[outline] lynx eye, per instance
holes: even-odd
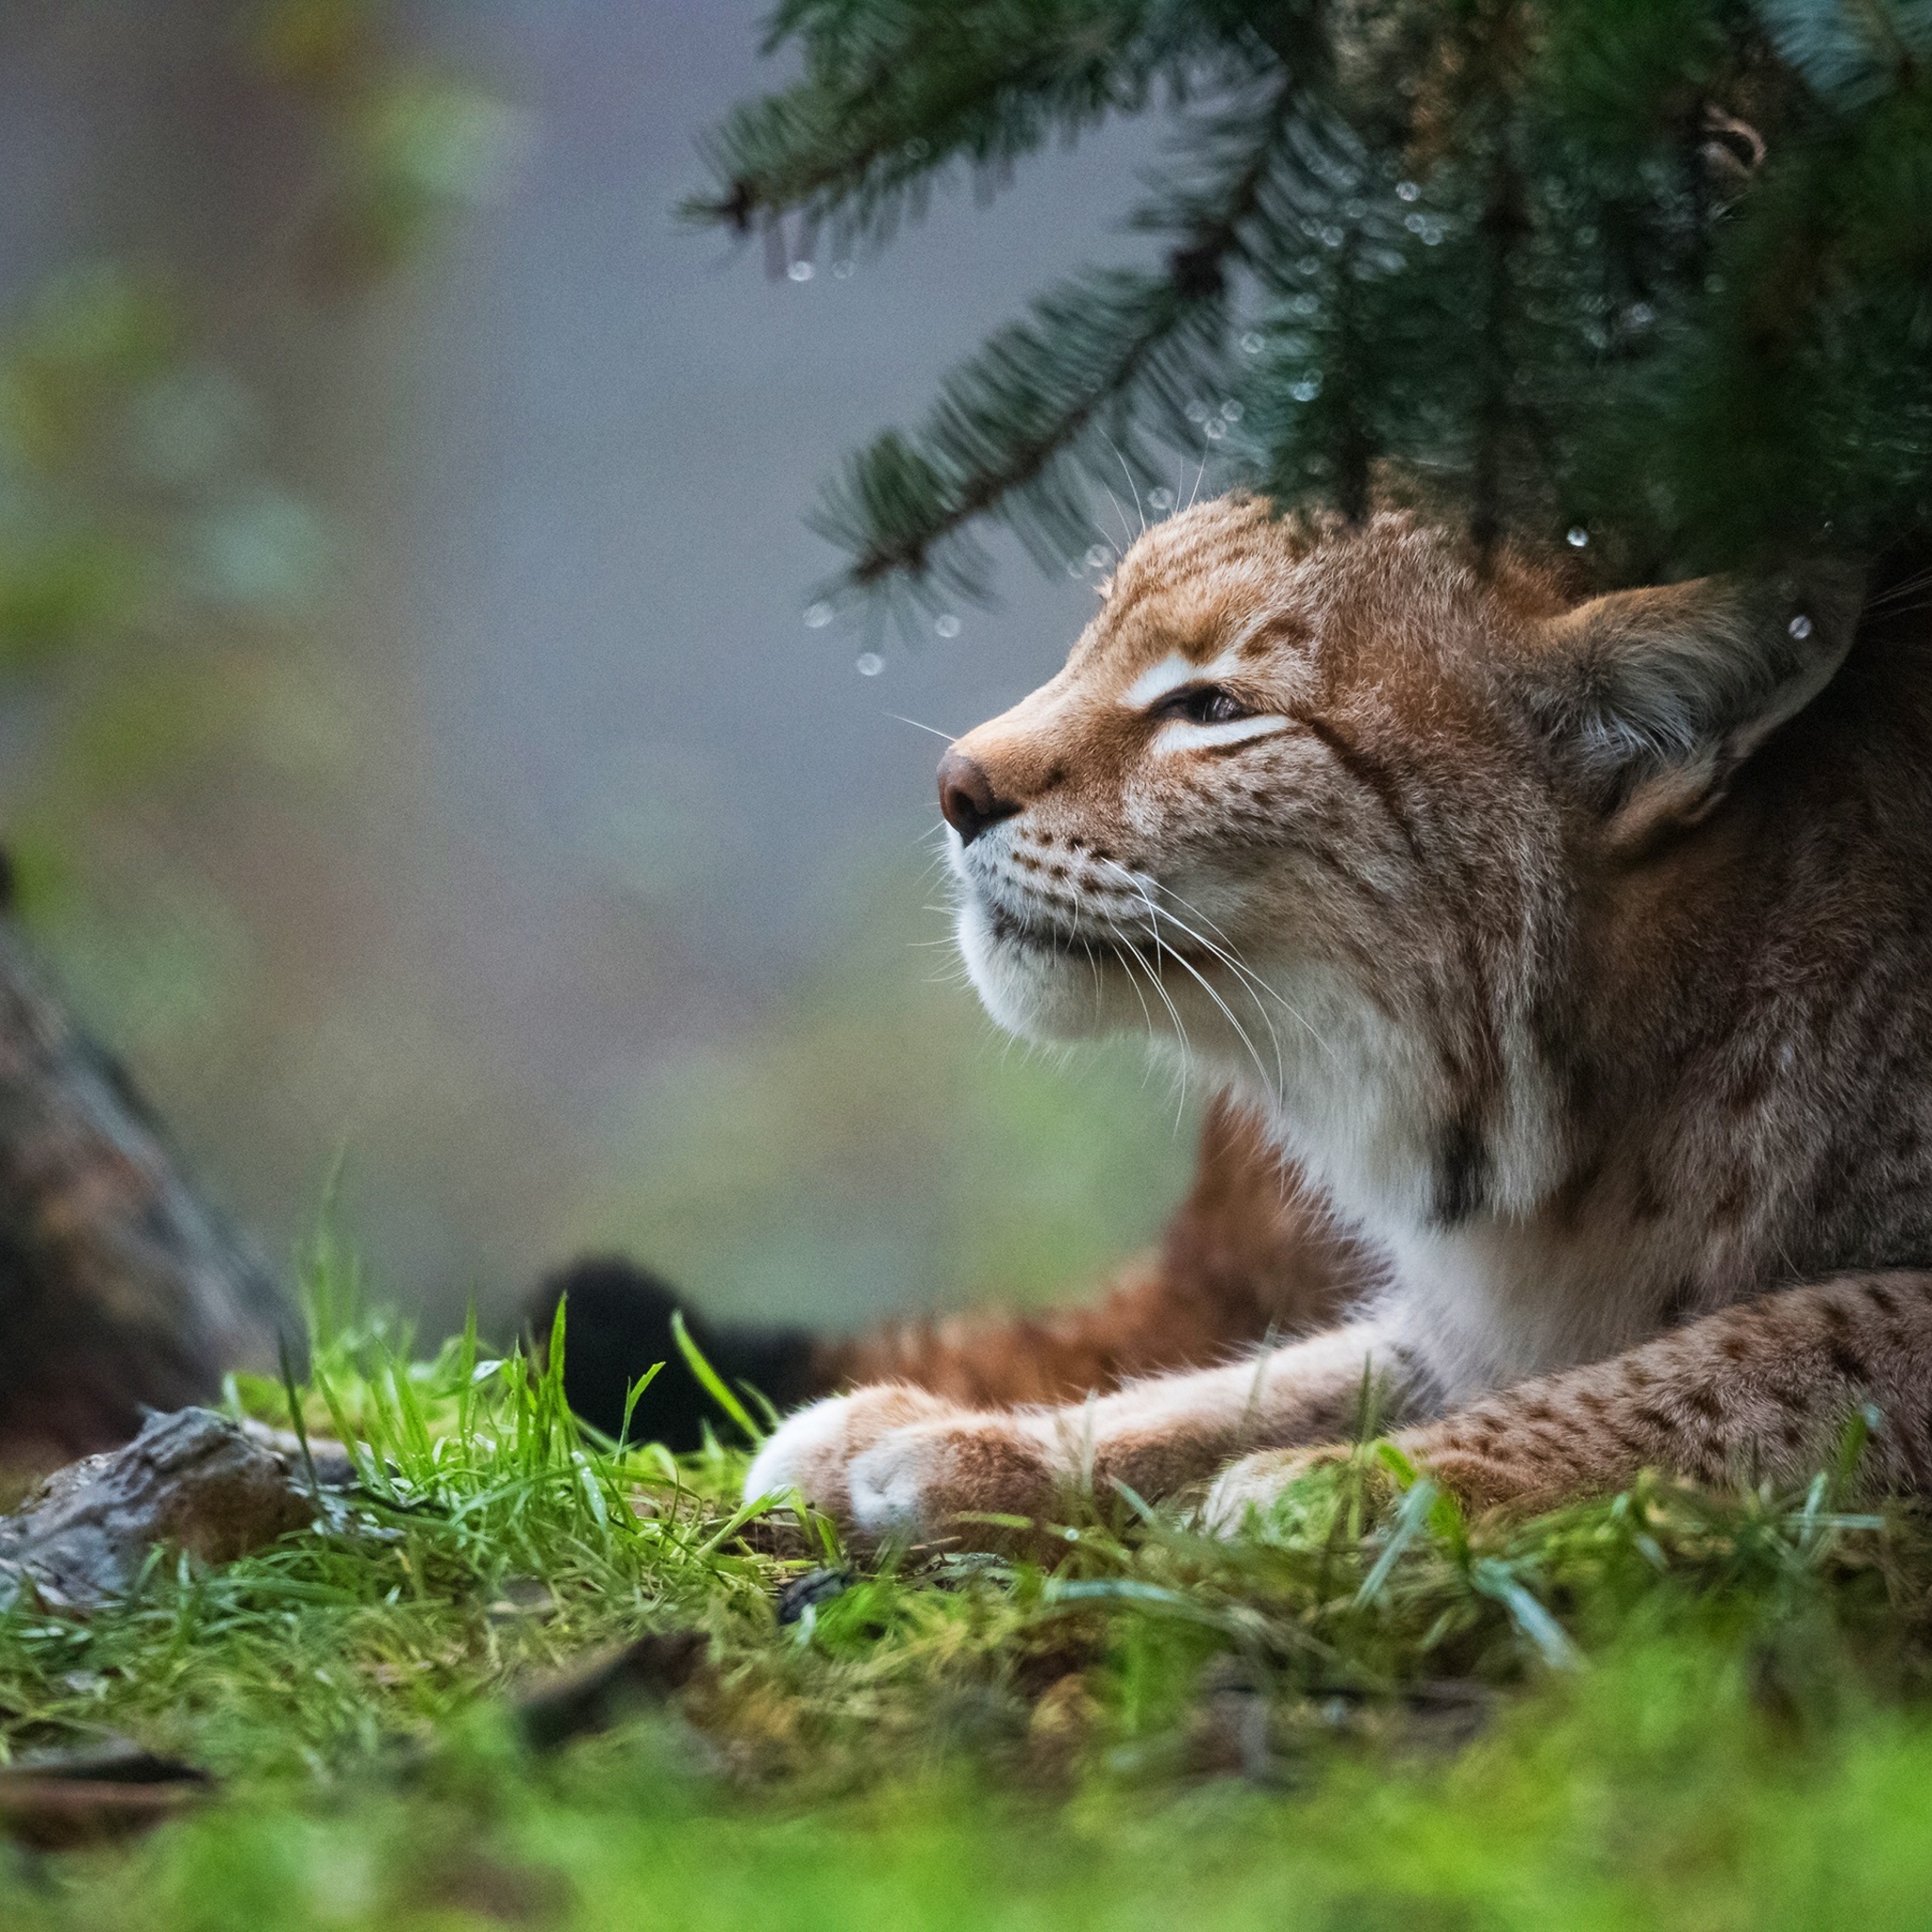
[[[1197,685],[1178,691],[1155,708],[1152,714],[1157,720],[1179,719],[1198,724],[1212,724],[1231,722],[1254,715],[1250,708],[1226,688],[1216,685]]]

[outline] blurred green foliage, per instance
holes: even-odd
[[[622,1190],[573,1210],[571,1227],[646,1257],[711,1313],[796,1317],[831,1324],[991,1298],[1024,1305],[1064,1295],[1154,1235],[1184,1188],[1194,1147],[1193,1106],[1134,1043],[1041,1053],[1013,1042],[995,1028],[959,975],[946,920],[904,871],[867,872],[830,923],[848,937],[799,988],[745,1027],[703,1047],[646,1085],[620,1141]]]
[[[259,74],[308,100],[320,125],[325,149],[319,171],[324,189],[307,229],[311,265],[337,285],[378,275],[399,266],[434,231],[452,208],[489,192],[519,142],[520,117],[503,103],[469,83],[399,63],[385,18],[397,10],[388,0],[270,0],[244,8],[240,17],[246,46]]]
[[[306,779],[342,765],[354,734],[326,666],[308,648],[337,556],[325,512],[288,477],[276,398],[242,366],[250,331],[273,315],[320,319],[408,256],[449,208],[488,186],[516,131],[510,111],[467,83],[421,71],[395,56],[388,8],[366,0],[255,0],[235,8],[215,56],[260,125],[235,142],[242,158],[208,192],[247,198],[252,168],[272,171],[282,219],[269,224],[212,209],[235,237],[233,258],[186,266],[155,251],[100,254],[94,237],[75,235],[75,259],[44,275],[0,315],[0,731],[10,754],[0,793],[0,835],[13,862],[21,901],[90,1003],[122,1041],[206,1020],[209,1006],[234,994],[246,936],[210,878],[174,876],[143,825],[190,786],[236,762]]]

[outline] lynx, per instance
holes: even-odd
[[[1210,1526],[1235,1529],[1355,1428],[1367,1389],[1406,1456],[1476,1506],[1534,1504],[1620,1485],[1649,1464],[1704,1481],[1795,1477],[1817,1466],[1861,1401],[1882,1415],[1866,1461],[1873,1481],[1907,1488],[1932,1476],[1932,672],[1909,599],[1874,599],[1837,565],[1580,597],[1556,563],[1469,556],[1457,539],[1407,513],[1380,512],[1362,525],[1276,518],[1264,501],[1233,496],[1148,529],[1124,556],[1062,672],[949,749],[940,770],[965,962],[995,1020],[1035,1041],[1139,1032],[1231,1092],[1287,1190],[1269,1239],[1299,1227],[1353,1304],[1303,1340],[1075,1400],[992,1407],[891,1378],[791,1415],[755,1458],[747,1493],[797,1492],[863,1537],[982,1535],[961,1514],[1049,1515],[1079,1488],[1193,1500]]]

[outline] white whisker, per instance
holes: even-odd
[[[1251,988],[1266,993],[1304,1028],[1324,1051],[1332,1054],[1333,1050],[1329,1042],[1294,1006],[1255,971],[1236,957],[1230,937],[1202,910],[1173,889],[1156,881],[1156,889],[1191,912],[1225,943],[1226,950],[1212,944],[1199,933],[1191,934],[1201,943],[1251,983]],[[1191,931],[1171,912],[1167,916],[1186,931]]]
[[[1190,491],[1187,504],[1184,508],[1191,509],[1199,491],[1208,458],[1208,455],[1204,454],[1197,475],[1194,486]]]
[[[1144,536],[1147,526],[1145,514],[1139,496],[1138,486],[1131,470],[1125,461],[1124,457],[1111,438],[1103,431],[1103,437],[1115,455],[1130,486],[1136,505],[1141,532]]]
[[[1163,944],[1158,928],[1159,912],[1154,901],[1138,879],[1124,868],[1117,868],[1124,872],[1146,906],[1150,919],[1150,930],[1157,951],[1157,960],[1163,950],[1192,976],[1224,1017],[1255,1064],[1264,1089],[1270,1088],[1268,1074],[1251,1037],[1230,1008],[1202,973],[1175,948]],[[1275,1039],[1278,1085],[1269,1091],[1279,1091],[1286,1079],[1281,1068],[1279,1041]],[[1170,912],[1169,919],[1184,930],[1190,930]],[[1267,1024],[1265,1008],[1260,1010]],[[1199,941],[1199,934],[1189,934]]]
[[[1093,979],[1095,998],[1094,1013],[1096,1024],[1100,1022],[1104,1009],[1104,994],[1098,958],[1090,941],[1086,946]],[[1069,887],[1074,902],[1074,928],[1077,935],[1083,922],[1082,899],[1077,886],[1069,880]]]
[[[1116,950],[1132,977],[1131,961],[1138,960],[1143,972],[1173,1023],[1180,1054],[1181,1074],[1179,1111],[1184,1113],[1187,1089],[1187,1071],[1193,1056],[1193,1047],[1178,1010],[1158,975],[1158,951],[1152,968],[1131,944],[1118,944]],[[1154,1031],[1150,1015],[1149,1032]]]
[[[891,713],[882,713],[881,715],[892,721],[901,723],[941,738],[949,744],[955,742],[958,734],[949,733],[941,729],[899,714]]]

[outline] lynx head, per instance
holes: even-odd
[[[1347,1206],[1451,1223],[1481,1208],[1523,1211],[1549,1187],[1564,1155],[1560,1083],[1550,1060],[1577,992],[1578,904],[1613,898],[1662,853],[1713,833],[1736,774],[1760,742],[1823,688],[1847,649],[1857,602],[1841,582],[1694,583],[1574,602],[1557,573],[1510,559],[1479,572],[1455,539],[1407,515],[1379,514],[1363,525],[1275,519],[1264,501],[1233,496],[1152,527],[1128,550],[1062,672],[1017,706],[958,741],[940,766],[940,793],[960,891],[958,941],[993,1017],[1025,1037],[1064,1039],[1141,1030],[1248,1089]]]

